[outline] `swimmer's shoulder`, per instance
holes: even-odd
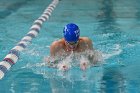
[[[85,42],[92,42],[92,40],[90,38],[86,37],[80,37],[80,39],[79,37],[80,41]]]
[[[64,43],[64,39],[62,39],[64,38],[57,40],[53,42],[52,43],[50,47],[53,48],[55,48],[62,47]]]

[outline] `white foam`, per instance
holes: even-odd
[[[114,51],[108,54],[105,54],[105,53],[102,55],[104,59],[107,59],[113,56],[115,56],[121,54],[122,50],[120,45],[119,44],[115,44],[115,47],[111,49],[115,50]]]
[[[72,62],[71,56],[67,56],[69,57],[65,57],[67,58],[65,59],[58,63],[60,64],[57,65],[58,69],[63,71],[67,70],[71,68],[71,60]]]

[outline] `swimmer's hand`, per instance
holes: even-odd
[[[88,68],[89,64],[89,63],[85,61],[86,62],[80,62],[80,66],[81,70],[86,70]]]
[[[50,57],[44,57],[43,59],[43,63],[44,62],[50,63]]]
[[[57,67],[58,67],[58,69],[62,71],[66,71],[69,70],[70,66],[70,64],[64,63],[59,63]]]
[[[56,67],[58,62],[59,61],[52,59],[54,58],[48,57],[44,57],[43,61],[44,61],[47,66],[52,67]]]

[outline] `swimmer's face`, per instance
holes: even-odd
[[[66,40],[66,43],[70,49],[75,49],[77,46],[78,45],[78,41],[76,42],[67,42]]]

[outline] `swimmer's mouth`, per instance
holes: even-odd
[[[69,48],[74,50],[76,47],[77,46],[71,46],[70,44]]]
[[[66,42],[66,43],[70,50],[75,50],[78,44],[78,40],[77,42]]]

